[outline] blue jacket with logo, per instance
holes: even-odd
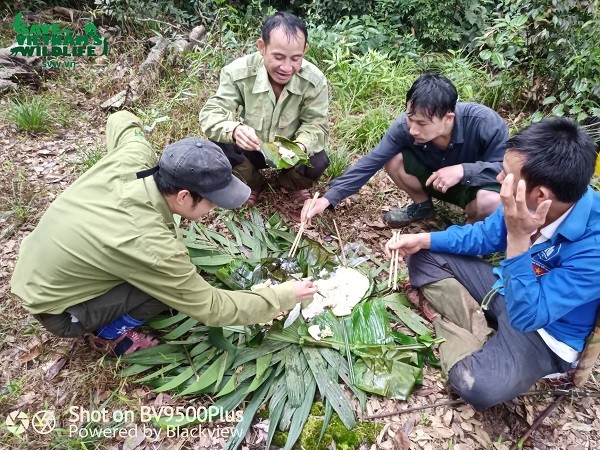
[[[508,315],[512,326],[523,332],[531,332],[542,328],[553,337],[578,351],[583,349],[586,338],[593,328],[600,304],[600,195],[589,188],[583,197],[578,201],[551,239],[531,247],[529,251],[505,260],[500,264],[501,284],[504,289]],[[480,255],[506,250],[507,232],[501,206],[496,212],[481,222],[463,226],[453,226],[444,231],[431,233],[431,251],[470,255]]]

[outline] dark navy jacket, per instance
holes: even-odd
[[[364,184],[394,156],[406,150],[412,150],[422,163],[433,172],[443,167],[462,164],[464,169],[464,176],[461,183],[465,185],[480,186],[497,183],[496,176],[502,169],[502,162],[505,151],[505,143],[508,138],[508,128],[499,115],[491,109],[476,103],[457,103],[455,110],[455,121],[449,146],[443,151],[431,143],[419,144],[410,135],[404,112],[390,127],[379,144],[344,172],[342,176],[334,180],[324,196],[334,208],[342,200],[358,191]]]

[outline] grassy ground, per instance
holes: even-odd
[[[220,448],[224,442],[223,436],[171,436],[134,433],[124,436],[94,437],[93,429],[131,430],[141,426],[142,407],[199,405],[209,399],[183,399],[153,392],[135,383],[135,377],[119,377],[120,366],[115,361],[100,359],[80,340],[58,339],[45,332],[22,308],[18,299],[9,293],[9,281],[22,239],[31,231],[50,202],[103,154],[106,113],[98,107],[102,102],[122,89],[131,78],[146,49],[142,41],[118,39],[109,58],[78,64],[75,70],[64,69],[46,73],[43,87],[35,94],[25,88],[0,100],[3,111],[10,111],[15,101],[28,102],[36,98],[37,107],[46,113],[42,129],[26,131],[27,119],[16,120],[10,113],[0,115],[0,169],[1,279],[0,294],[3,316],[0,326],[0,368],[3,380],[0,389],[0,448],[40,449],[45,448],[85,449],[98,448]],[[409,448],[430,449],[508,448],[549,402],[550,397],[543,395],[522,398],[482,414],[467,406],[434,409],[411,413],[380,421],[383,428],[373,443],[361,448]],[[217,64],[210,64],[217,50],[210,55],[200,51],[174,63],[165,62],[160,83],[149,95],[131,107],[152,130],[148,136],[157,150],[182,137],[201,134],[196,117],[200,107],[216,88]],[[399,109],[383,102],[375,109],[360,100],[374,93],[362,93],[351,96],[333,95],[331,151],[339,157],[329,175],[338,175],[348,163],[376,142]],[[362,240],[380,258],[382,246],[392,233],[381,222],[382,213],[388,208],[406,204],[407,200],[380,172],[357,194],[342,202],[335,215],[347,242]],[[573,398],[545,421],[528,445],[537,448],[595,448],[593,442],[600,442],[598,433],[600,412],[594,398]],[[443,375],[434,369],[428,368],[421,388],[404,404],[372,396],[367,404],[367,414],[392,411],[398,408],[429,405],[445,399]],[[40,434],[30,430],[16,435],[8,429],[5,419],[12,411],[24,411],[30,415],[43,410],[54,411],[59,427],[49,434]],[[437,216],[432,220],[409,227],[407,232],[442,228],[463,220],[462,213],[439,204]],[[331,213],[316,222],[307,234],[322,240],[330,240],[333,230]],[[280,194],[273,190],[267,192],[259,208],[266,216],[273,212]],[[248,439],[248,448],[259,448],[265,423],[259,422]],[[113,411],[132,411],[134,420],[114,422]],[[108,419],[76,416],[78,411],[110,412]],[[589,381],[584,390],[598,393],[598,381]],[[217,214],[211,214],[206,221],[213,226],[220,226]],[[321,193],[327,188],[327,179],[317,186]],[[344,77],[340,76],[333,81],[341,84]],[[385,89],[378,94],[385,101]],[[352,114],[341,114],[347,109],[353,110]],[[343,76],[353,78],[352,71]]]

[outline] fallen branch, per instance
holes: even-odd
[[[521,448],[523,444],[531,435],[541,424],[545,418],[549,416],[554,409],[567,397],[566,393],[558,396],[540,415],[523,435],[520,439],[519,439],[511,446],[510,450],[517,450]]]
[[[102,103],[101,108],[105,109],[114,108],[120,108],[126,105],[130,105],[137,101],[158,84],[161,63],[164,58],[171,53],[182,54],[191,50],[193,46],[200,42],[206,31],[203,25],[195,28],[190,32],[188,40],[179,40],[174,43],[167,39],[159,36],[152,39],[154,45],[146,58],[139,67],[135,78],[127,84],[123,90]]]
[[[414,407],[404,409],[388,413],[382,413],[369,416],[365,416],[361,417],[361,420],[366,420],[382,418],[414,412],[427,409],[430,409],[442,406],[453,406],[462,404],[466,403],[461,399],[456,400],[452,400],[433,404],[424,406]]]

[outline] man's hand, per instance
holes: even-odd
[[[304,202],[303,208],[301,212],[301,221],[307,220],[309,224],[311,219],[321,213],[329,206],[330,206],[330,202],[324,197],[319,197],[315,202],[311,210],[310,206],[313,200],[314,199],[309,199]]]
[[[294,288],[296,296],[296,301],[299,302],[312,298],[318,289],[314,284],[312,280],[305,278],[306,279],[299,280],[294,282]]]
[[[546,200],[539,204],[534,213],[527,207],[526,200],[526,185],[524,180],[520,179],[517,185],[517,191],[515,196],[514,189],[514,174],[507,174],[503,181],[500,193],[501,200],[504,207],[504,218],[507,230],[507,258],[514,257],[528,250],[530,246],[530,238],[535,232],[545,224],[546,218],[552,202],[551,200]]]
[[[462,164],[444,167],[432,173],[430,177],[426,181],[425,185],[428,186],[430,185],[436,190],[443,193],[460,182],[464,176],[464,170]]]
[[[260,151],[260,142],[258,138],[254,129],[246,125],[241,124],[236,127],[233,132],[232,136],[237,146],[247,151]]]
[[[422,249],[430,249],[430,233],[420,233],[418,234],[401,234],[396,242],[392,242],[392,238],[385,244],[385,252],[388,257],[391,257],[392,251],[397,249],[399,253],[402,257],[415,253]]]

